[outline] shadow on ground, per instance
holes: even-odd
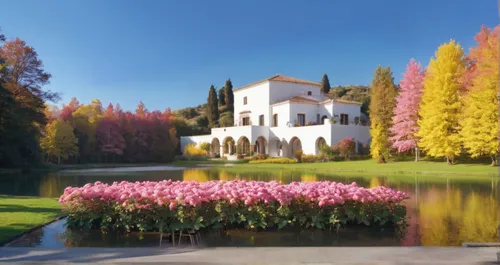
[[[133,248],[135,249],[125,248],[122,249],[118,248],[111,249],[93,248],[63,249],[44,249],[22,248],[0,248],[0,263],[14,263],[37,262],[48,262],[89,263],[105,262],[109,260],[115,261],[120,259],[148,257],[160,255],[170,254],[172,255],[197,251],[197,249],[189,248]]]

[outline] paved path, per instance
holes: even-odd
[[[498,247],[476,248],[450,247],[294,247],[269,247],[267,248],[206,248],[202,249],[148,248],[77,248],[55,249],[23,248],[0,248],[0,264],[66,264],[70,263],[81,264],[162,264],[199,265],[232,264],[236,265],[243,264],[280,264],[293,265],[297,264],[306,265],[349,264],[375,264],[379,265],[398,264],[433,264],[437,265],[451,264],[455,265],[466,264],[496,264]]]

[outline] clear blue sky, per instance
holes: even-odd
[[[379,64],[391,66],[398,83],[409,59],[413,56],[425,66],[439,45],[453,38],[462,44],[467,51],[474,43],[473,38],[483,24],[493,28],[498,22],[498,9],[496,1],[486,0],[282,0],[160,0],[153,1],[109,0],[60,1],[52,0],[34,1],[17,0],[1,2],[0,26],[8,38],[20,37],[36,49],[46,68],[53,76],[49,89],[63,93],[63,99],[59,104],[67,102],[74,96],[86,103],[96,97],[106,105],[110,102],[120,103],[123,109],[133,110],[141,99],[149,109],[181,108],[205,103],[211,83],[220,88],[229,77],[235,87],[265,78],[278,73],[308,80],[319,81],[324,72],[328,73],[332,85],[369,84],[374,70]]]

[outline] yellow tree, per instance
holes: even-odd
[[[59,165],[61,158],[66,159],[70,156],[78,154],[77,138],[75,136],[73,132],[73,128],[68,124],[61,120],[57,119],[52,121],[46,126],[44,135],[40,142],[41,147],[46,153],[50,162],[50,156],[55,156],[58,160]]]
[[[418,145],[429,155],[433,157],[445,157],[448,163],[453,163],[454,157],[460,153],[461,148],[460,144],[459,129],[459,114],[461,105],[459,97],[459,93],[461,85],[460,80],[464,67],[463,48],[453,40],[440,46],[435,54],[435,58],[431,58],[424,80],[424,85],[421,104],[419,113],[420,117],[418,121],[420,128],[417,135],[420,139]]]
[[[491,157],[493,166],[497,164],[496,157],[498,150],[498,101],[496,97],[498,90],[499,75],[498,42],[499,25],[491,33],[489,29],[483,27],[480,32],[476,35],[475,39],[478,45],[470,50],[469,58],[474,66],[471,71],[470,75],[472,79],[467,89],[467,93],[464,99],[464,106],[462,110],[462,118],[460,121],[461,129],[460,133],[464,147],[468,150],[472,157],[487,155]]]
[[[372,137],[370,149],[372,157],[378,160],[378,162],[385,162],[388,157],[390,145],[388,140],[392,123],[393,110],[396,102],[395,99],[397,95],[396,85],[394,84],[393,77],[390,67],[386,67],[378,66],[375,73],[371,89],[371,99],[369,107],[371,124],[370,132]]]

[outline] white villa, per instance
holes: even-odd
[[[192,143],[198,145],[203,142],[211,143],[211,155],[232,156],[236,151],[249,156],[252,150],[255,153],[266,154],[272,157],[294,157],[295,152],[301,149],[304,154],[319,154],[319,147],[323,144],[334,145],[340,140],[347,137],[353,138],[357,143],[369,144],[370,138],[369,127],[360,123],[361,111],[361,103],[341,100],[334,100],[322,93],[320,84],[315,82],[307,81],[285,76],[279,74],[272,77],[234,89],[234,127],[216,128],[211,128],[211,134],[207,135],[181,137],[181,150],[184,150],[185,146]],[[238,151],[236,146],[240,146]]]

